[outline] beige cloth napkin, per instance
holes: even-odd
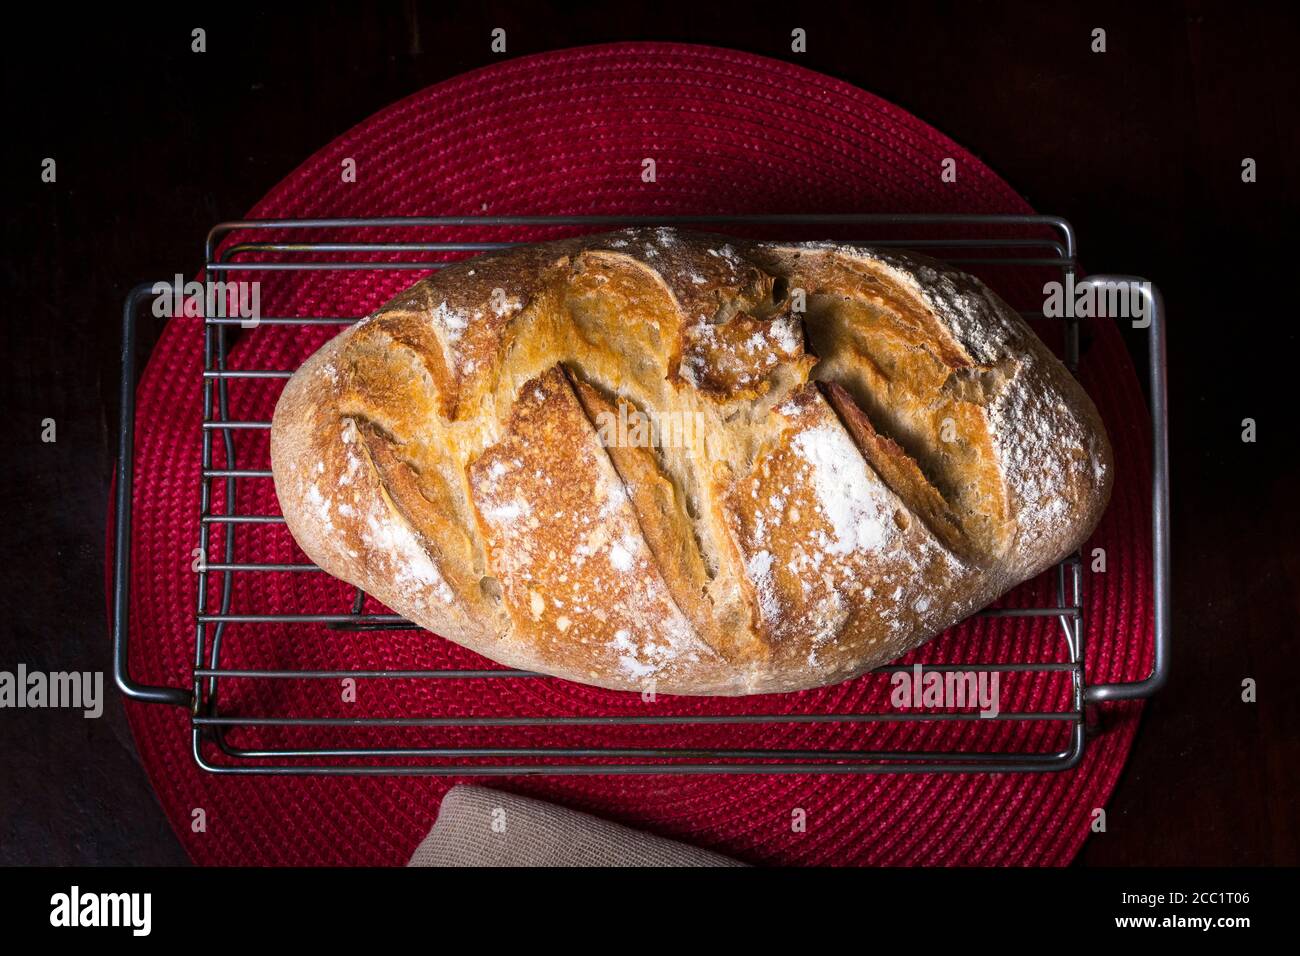
[[[714,853],[641,832],[576,811],[521,796],[474,786],[455,786],[445,795],[434,826],[410,859],[408,866],[741,866],[745,865]]]

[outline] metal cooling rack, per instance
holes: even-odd
[[[287,379],[294,370],[229,368],[230,334],[241,319],[209,315],[202,324],[204,372],[194,386],[203,390],[201,514],[196,516],[195,539],[205,555],[214,541],[222,546],[222,559],[198,574],[191,686],[147,686],[130,677],[128,651],[137,328],[155,294],[148,283],[133,290],[124,307],[114,566],[114,663],[116,684],[131,700],[182,707],[190,714],[193,756],[202,768],[219,774],[427,774],[448,775],[696,773],[887,773],[1060,771],[1077,765],[1098,725],[1095,704],[1148,697],[1164,684],[1169,662],[1169,507],[1163,306],[1157,289],[1146,284],[1153,467],[1152,488],[1154,656],[1152,674],[1140,682],[1088,686],[1084,669],[1084,563],[1076,553],[1055,568],[1054,599],[1034,606],[989,608],[976,615],[1057,618],[1062,649],[1033,660],[926,665],[926,671],[1068,674],[1068,707],[1003,713],[989,720],[968,711],[730,714],[720,702],[716,713],[554,717],[511,713],[472,716],[334,717],[240,713],[224,705],[220,691],[229,680],[426,681],[435,693],[447,681],[493,681],[505,677],[555,682],[556,678],[493,667],[415,671],[239,669],[222,666],[222,640],[229,625],[324,625],[335,630],[369,632],[414,628],[398,615],[367,612],[358,590],[350,606],[279,613],[231,610],[234,575],[303,573],[315,566],[240,563],[239,528],[255,524],[284,525],[280,515],[238,513],[240,483],[270,480],[269,461],[238,461],[233,432],[269,428],[269,421],[237,421],[230,416],[231,391],[243,383]],[[261,281],[302,281],[304,272],[372,270],[432,271],[469,255],[516,244],[522,228],[558,236],[631,226],[705,227],[765,238],[832,238],[923,251],[981,276],[997,290],[999,269],[1041,269],[1063,282],[1075,272],[1075,232],[1064,218],[1045,216],[867,214],[667,217],[461,217],[237,221],[216,225],[206,240],[205,282],[218,282],[234,274],[256,274]],[[779,725],[814,724],[851,730],[854,738],[871,745],[872,727],[927,721],[1038,722],[1050,744],[1033,752],[994,747],[945,751],[835,746],[800,750],[766,747],[626,747],[599,740],[609,726],[718,726],[767,734]],[[349,733],[477,728],[493,736],[483,746],[356,744]],[[340,740],[332,746],[246,745],[234,737],[258,729],[336,731]],[[559,727],[589,727],[596,738],[589,747],[530,741],[507,747],[500,738],[518,730],[544,733]],[[272,326],[348,325],[361,316],[265,316],[246,336]],[[1076,318],[1046,320],[1033,309],[1022,312],[1028,319],[1063,322],[1063,360],[1076,371],[1080,354],[1080,324]],[[1091,276],[1084,283],[1142,282],[1132,276]],[[891,664],[859,679],[876,679],[911,667]],[[436,242],[393,238],[414,233],[438,234]],[[215,443],[222,442],[223,467],[216,467]]]

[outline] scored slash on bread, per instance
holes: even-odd
[[[419,624],[504,664],[614,689],[729,695],[795,690],[843,680],[895,658],[1072,552],[1096,526],[1113,481],[1109,446],[1095,408],[1074,379],[1017,315],[976,280],[927,259],[840,245],[755,243],[656,228],[506,249],[448,266],[326,344],[288,382],[275,411],[270,444],[276,489],[290,532],[311,560]],[[633,441],[609,422],[652,421]],[[658,425],[688,422],[665,441]]]

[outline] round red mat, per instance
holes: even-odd
[[[258,204],[252,217],[498,214],[817,212],[1030,212],[1024,201],[969,153],[918,120],[869,94],[800,67],[738,52],[694,46],[636,43],[569,50],[510,61],[434,86],[385,110],[320,150]],[[1087,836],[1092,810],[1105,804],[1131,742],[1140,706],[1107,708],[1105,727],[1076,771],[1044,775],[531,777],[487,779],[487,785],[536,795],[756,862],[800,864],[1066,864]],[[449,779],[412,777],[317,778],[216,776],[199,771],[191,755],[187,717],[177,708],[131,704],[127,708],[140,753],[168,817],[196,862],[216,864],[396,864],[404,862],[433,821]],[[140,680],[186,687],[192,662],[195,577],[189,566],[197,535],[202,328],[196,319],[170,321],[139,385],[130,666]],[[1098,324],[1080,375],[1102,410],[1115,448],[1119,484],[1092,546],[1106,547],[1110,572],[1087,578],[1087,664],[1090,682],[1139,678],[1151,666],[1148,450],[1140,390],[1117,331]],[[640,699],[553,680],[497,680],[460,684],[361,682],[357,704],[343,705],[333,681],[231,682],[222,707],[240,713],[339,715],[643,714]],[[224,640],[223,664],[230,667],[407,668],[484,665],[474,655],[422,633],[342,634],[321,629],[233,626]],[[571,729],[541,738],[550,743],[702,744],[716,746],[860,746],[871,729],[780,725],[769,728]],[[264,315],[361,315],[415,279],[410,273],[325,273],[265,284]],[[1001,620],[964,624],[925,649],[926,660],[1040,659],[1062,643],[1055,619]],[[880,705],[884,681],[866,678],[819,691],[738,701],[660,700],[657,713],[851,711]],[[237,575],[232,611],[346,610],[349,589],[323,575]],[[264,327],[235,345],[231,367],[292,368],[331,332]],[[303,561],[282,526],[241,528],[237,557],[243,561]],[[978,747],[972,724],[880,730],[893,745]],[[1065,704],[1061,678],[1039,675],[1003,684],[1003,709]],[[278,382],[232,386],[232,417],[269,419]],[[1004,723],[996,728],[1000,748],[1041,748],[1056,738],[1041,726]],[[276,513],[270,481],[241,481],[239,513]],[[265,433],[238,434],[239,463],[265,468]],[[244,740],[275,744],[319,738],[267,732]],[[457,730],[438,737],[456,744],[502,738]],[[1049,595],[1044,579],[1010,599],[1030,603]],[[939,168],[946,156],[957,160],[958,182],[940,185]],[[642,158],[657,159],[657,183],[641,182]],[[415,740],[419,735],[375,733],[354,741]],[[357,182],[341,182],[341,163],[356,160]],[[193,833],[193,812],[204,809],[207,830]],[[806,811],[806,830],[790,826],[794,809]],[[518,731],[514,743],[540,740]]]

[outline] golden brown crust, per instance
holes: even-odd
[[[1012,311],[975,279],[928,260],[825,244],[753,244],[656,228],[509,249],[449,266],[326,345],[291,378],[277,406],[271,434],[275,485],[290,531],[311,559],[417,622],[501,663],[608,687],[680,694],[739,694],[793,690],[841,680],[893,659],[1069,553],[1091,532],[1107,502],[1112,478],[1110,450],[1097,411],[1073,378]]]

